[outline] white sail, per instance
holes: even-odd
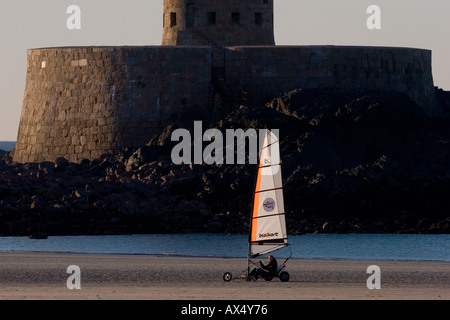
[[[251,221],[250,240],[249,256],[254,257],[279,249],[287,245],[287,235],[285,218],[283,192],[282,185],[281,164],[278,138],[272,132],[267,130],[261,152],[260,160],[254,198],[253,212]]]

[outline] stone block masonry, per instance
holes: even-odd
[[[94,159],[105,153],[124,147],[133,147],[143,144],[167,125],[175,122],[183,126],[190,126],[194,120],[216,120],[220,114],[221,98],[237,106],[244,91],[250,104],[261,104],[294,89],[327,87],[349,89],[373,89],[404,92],[430,115],[435,114],[434,89],[431,66],[431,51],[419,49],[374,47],[294,46],[242,46],[218,48],[213,46],[200,47],[170,46],[155,47],[94,47],[37,49],[29,50],[26,86],[14,160],[21,163],[51,161],[62,156],[73,162],[86,158]],[[222,49],[224,60],[219,66],[215,64],[214,53]]]
[[[168,124],[176,123],[191,127],[193,120],[216,120],[244,100],[251,105],[264,103],[294,89],[327,87],[347,89],[371,89],[404,92],[430,115],[438,114],[431,68],[431,51],[406,48],[311,46],[274,46],[274,0],[163,0],[164,8],[162,46],[122,47],[84,47],[33,49],[28,51],[28,63],[25,92],[14,160],[20,163],[50,161],[63,157],[75,162],[85,158],[94,159],[105,153],[124,147],[135,147],[145,143]]]
[[[307,89],[325,87],[349,89],[374,89],[401,92],[407,93],[409,97],[425,110],[430,115],[435,114],[434,88],[431,65],[432,54],[430,50],[388,47],[356,47],[334,46],[242,46],[225,48],[225,77],[227,86],[237,99],[242,91],[247,92],[250,103],[264,103],[273,98],[295,89],[302,88]]]
[[[126,146],[137,146],[145,142],[162,127],[172,122],[202,119],[211,100],[211,47],[80,47],[78,48],[53,48],[28,50],[28,61],[25,93],[14,160],[18,162],[41,162],[63,157],[71,161],[77,161],[84,158],[93,159],[104,153]]]

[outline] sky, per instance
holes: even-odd
[[[0,141],[16,141],[25,86],[27,49],[40,47],[106,45],[160,45],[162,38],[162,22],[163,0],[128,0],[124,1],[112,0],[42,0],[38,1],[24,0],[0,0]],[[435,85],[446,90],[450,90],[450,0],[274,0],[275,12],[275,40],[277,45],[346,45],[411,47],[433,50],[433,72]],[[81,30],[71,30],[67,28],[66,21],[70,15],[66,11],[71,4],[81,7]],[[381,10],[381,30],[368,30],[366,22],[370,16],[366,10],[371,5],[377,5]]]

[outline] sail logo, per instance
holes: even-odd
[[[275,208],[275,201],[271,198],[267,198],[263,203],[263,207],[266,212],[272,212]]]
[[[259,234],[259,238],[275,237],[276,237],[280,234],[277,232],[273,233],[269,232],[265,233],[261,233]]]

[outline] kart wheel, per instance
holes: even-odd
[[[284,271],[280,273],[279,277],[282,282],[286,282],[289,281],[290,277],[289,273],[285,271]]]
[[[269,277],[271,276],[267,277],[264,277],[264,280],[269,281],[273,280],[273,277]]]
[[[225,282],[230,282],[232,279],[232,274],[230,272],[226,272],[225,274],[224,272],[223,279]]]

